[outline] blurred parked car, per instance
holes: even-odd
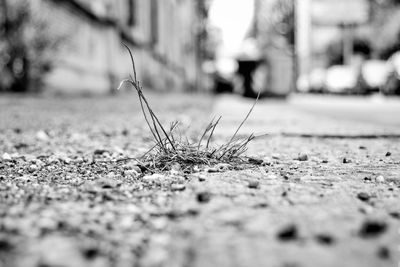
[[[353,93],[357,91],[359,72],[356,67],[351,66],[339,65],[334,65],[327,69],[326,74],[325,83],[324,87],[326,91],[330,93],[345,94]]]
[[[400,95],[400,51],[392,55],[388,60],[389,72],[387,80],[385,84],[382,88],[382,93],[387,94],[395,94]]]
[[[390,69],[386,61],[382,60],[367,60],[362,64],[359,79],[359,89],[358,87],[360,93],[364,93],[379,92],[385,85],[389,76]]]
[[[319,68],[312,70],[309,75],[304,74],[299,76],[298,80],[297,81],[297,89],[299,92],[308,93],[306,92],[315,93],[320,93],[324,92],[324,88],[326,76],[326,70],[322,68]]]

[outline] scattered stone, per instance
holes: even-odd
[[[260,185],[259,182],[260,181],[253,180],[251,181],[249,181],[248,186],[249,188],[254,189],[258,189]]]
[[[272,159],[269,157],[264,157],[263,160],[262,165],[267,166],[273,165],[272,164]]]
[[[382,246],[378,248],[377,255],[378,257],[385,260],[390,259],[391,255],[390,251],[386,246]]]
[[[368,182],[372,181],[371,177],[367,177],[367,176],[363,178],[365,182]]]
[[[374,208],[369,205],[367,206],[368,205],[364,206],[363,206],[359,208],[359,211],[364,214],[372,214],[374,212]]]
[[[307,161],[308,159],[308,155],[304,153],[302,153],[298,155],[297,160],[302,161]]]
[[[17,142],[14,146],[14,148],[18,150],[23,149],[28,147],[28,144],[20,142],[18,144]]]
[[[67,156],[63,155],[64,156],[59,156],[58,158],[60,162],[62,162],[66,164],[70,164],[72,161],[72,159]]]
[[[193,172],[195,172],[196,173],[201,171],[201,170],[198,165],[195,165],[193,168]]]
[[[280,155],[278,154],[273,154],[272,157],[272,159],[279,160],[280,159]]]
[[[361,200],[362,201],[368,201],[371,197],[368,193],[364,192],[361,192],[357,194],[357,198]]]
[[[113,178],[107,177],[105,177],[98,180],[97,183],[101,188],[106,189],[110,189],[115,188],[122,184],[122,182],[117,180]]]
[[[216,168],[211,168],[213,167],[205,169],[206,172],[210,173],[214,173],[218,172],[218,169]]]
[[[359,232],[359,236],[363,238],[371,238],[376,237],[382,234],[386,231],[388,227],[386,223],[382,221],[376,221],[366,220],[362,225]]]
[[[198,202],[202,203],[206,203],[210,201],[211,197],[211,194],[208,192],[202,192],[198,193],[196,197]]]
[[[48,135],[45,131],[41,130],[36,133],[36,138],[41,141],[48,141],[50,139]]]
[[[124,137],[125,136],[129,135],[129,130],[125,129],[123,129],[121,133]]]
[[[215,167],[218,171],[222,172],[225,171],[229,171],[227,170],[231,169],[231,165],[227,163],[218,163]]]
[[[12,159],[11,155],[7,153],[4,153],[2,156],[2,160],[7,161],[11,161]]]
[[[294,225],[289,225],[281,229],[277,234],[277,238],[282,241],[286,242],[287,241],[293,241],[297,239],[298,239],[298,231],[296,226]]]
[[[96,194],[101,190],[98,186],[95,185],[97,184],[91,181],[86,181],[84,184],[83,182],[82,189],[85,191],[89,193]]]
[[[257,209],[261,209],[266,208],[268,207],[268,203],[264,202],[259,202],[261,203],[255,203],[257,204],[253,205],[253,208]]]
[[[359,147],[360,150],[366,150],[367,148],[365,146],[361,145]]]
[[[381,183],[385,182],[385,178],[381,175],[380,175],[376,177],[375,180],[377,183]]]
[[[329,162],[328,161],[327,159],[323,159],[325,160],[321,160],[323,161],[321,162],[325,164]]]
[[[263,160],[258,158],[250,157],[249,156],[248,161],[249,163],[259,165],[263,164]]]
[[[171,190],[174,191],[184,191],[186,188],[187,187],[183,184],[172,184],[171,186]]]
[[[345,164],[352,163],[352,160],[347,158],[343,158],[343,161],[341,161]]]
[[[28,171],[32,173],[38,170],[40,168],[35,164],[31,164],[28,169]]]
[[[206,181],[206,176],[201,174],[199,175],[198,176],[198,181],[202,182]]]
[[[389,214],[392,218],[399,219],[400,219],[400,212],[390,212]]]
[[[104,149],[97,149],[92,153],[95,155],[102,155],[109,152],[108,150]]]
[[[386,157],[390,157],[392,154],[392,153],[388,151],[385,155]]]
[[[86,259],[91,260],[92,260],[98,256],[99,254],[100,256],[100,252],[97,247],[91,246],[89,248],[89,246],[82,249],[82,253]]]
[[[317,234],[315,237],[316,241],[321,244],[324,245],[331,245],[335,242],[334,238],[330,235],[326,234]]]

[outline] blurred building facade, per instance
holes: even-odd
[[[47,86],[56,90],[82,92],[87,91],[106,92],[115,90],[118,86],[120,80],[128,77],[132,70],[129,56],[122,43],[128,45],[132,50],[134,56],[139,79],[146,85],[158,90],[189,90],[198,87],[199,55],[197,26],[200,22],[196,2],[189,0],[101,0],[40,0],[31,2],[34,15],[44,17],[54,26],[56,31],[67,36],[66,42],[58,56],[54,69],[47,79]]]

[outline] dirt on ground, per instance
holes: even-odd
[[[246,155],[252,158],[250,165],[219,164],[211,169],[201,168],[197,172],[186,173],[176,168],[171,171],[156,173],[147,172],[134,160],[121,160],[142,155],[154,144],[134,95],[124,94],[119,96],[83,98],[71,97],[45,97],[6,95],[0,97],[0,266],[32,267],[137,266],[276,266],[284,267],[335,266],[396,266],[400,261],[400,143],[398,138],[387,136],[358,137],[282,134],[275,130],[296,120],[312,122],[311,118],[293,112],[286,121],[280,121],[281,108],[285,108],[285,103],[271,104],[261,102],[255,116],[249,119],[248,126],[261,127],[263,117],[269,117],[268,128],[273,134],[258,137],[250,144]],[[229,102],[201,95],[151,94],[147,97],[164,122],[181,121],[183,132],[190,127],[189,135],[198,135],[211,118],[223,109],[231,112]],[[242,118],[231,117],[215,137],[220,140],[226,140]],[[324,120],[322,128],[329,132],[331,124]],[[263,105],[268,106],[270,112],[263,114]]]

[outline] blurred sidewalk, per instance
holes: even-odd
[[[358,97],[323,95],[325,96],[301,95],[292,95],[287,100],[269,99],[259,100],[252,113],[239,133],[244,134],[254,133],[258,135],[267,134],[275,134],[307,136],[330,136],[348,138],[361,137],[372,138],[400,136],[400,117],[396,114],[400,114],[400,98],[386,98],[378,96]],[[212,113],[217,116],[222,116],[221,125],[217,134],[230,135],[244,118],[255,100],[247,99],[232,95],[223,95],[218,97]]]

